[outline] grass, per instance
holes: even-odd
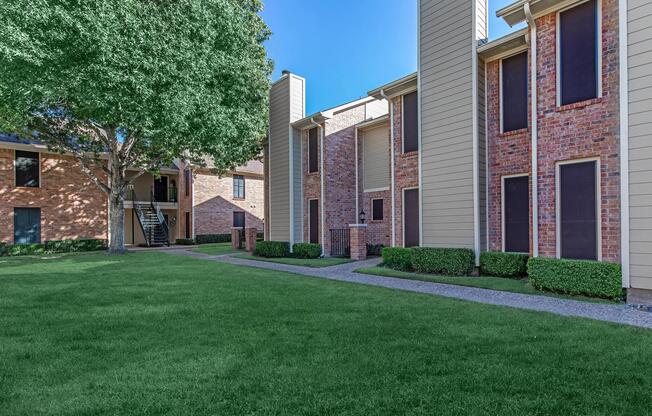
[[[223,255],[235,253],[240,252],[240,251],[232,248],[232,244],[230,243],[219,243],[202,245],[192,251],[196,252],[211,255]]]
[[[243,259],[276,263],[288,265],[301,266],[315,268],[321,268],[334,266],[352,262],[352,260],[348,258],[339,258],[331,257],[315,259],[285,258],[266,258],[247,254],[238,256],[238,257]]]
[[[181,257],[163,253],[139,253],[118,257],[100,255],[68,256],[52,260],[0,258],[0,415],[31,415],[311,415],[333,414],[350,415],[644,415],[652,408],[652,331],[600,322],[468,302]]]
[[[610,300],[593,298],[585,296],[573,296],[540,291],[533,287],[527,279],[512,279],[487,276],[479,277],[454,277],[423,274],[399,271],[384,267],[380,266],[376,267],[363,268],[355,270],[356,273],[413,280],[481,288],[516,293],[541,296],[547,296],[586,301],[594,303],[620,303]]]

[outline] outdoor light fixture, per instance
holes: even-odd
[[[360,224],[364,224],[365,223],[366,215],[364,211],[363,209],[359,214]]]

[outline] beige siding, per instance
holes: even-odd
[[[630,171],[630,283],[633,288],[644,289],[652,289],[652,188],[652,4],[647,0],[629,0],[628,14],[629,119]]]
[[[389,155],[390,151],[389,146],[389,125],[382,125],[382,126],[360,132],[362,141],[363,163],[362,171],[363,183],[363,188],[365,191],[385,189],[389,189],[390,184]]]
[[[420,8],[420,68],[422,183],[422,237],[424,246],[455,247],[474,248],[474,164],[473,117],[473,72],[479,70],[473,66],[473,43],[475,39],[486,35],[486,2],[479,2],[479,23],[474,26],[475,3],[471,0],[422,0]],[[452,60],[456,65],[449,65]]]
[[[300,153],[291,152],[296,149],[296,145],[291,147],[290,143],[295,139],[290,137],[290,123],[300,119],[304,116],[304,103],[305,81],[293,75],[288,75],[276,82],[272,87],[270,93],[269,166],[269,214],[270,240],[291,241],[291,187],[290,182],[291,166],[295,172],[292,182],[295,193],[301,189],[297,184],[297,175],[301,172],[300,167],[297,173],[297,164],[296,159],[300,157]],[[291,164],[291,158],[294,154],[294,159]]]

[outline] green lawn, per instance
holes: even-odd
[[[301,266],[315,268],[321,268],[334,266],[352,262],[352,260],[348,258],[336,258],[332,257],[315,259],[285,258],[267,258],[246,254],[237,257],[243,259],[252,260],[275,263],[298,266]]]
[[[192,250],[195,252],[211,255],[222,255],[236,253],[240,251],[234,250],[230,242],[228,243],[219,243],[202,245],[199,247]]]
[[[604,299],[600,299],[583,296],[574,296],[545,292],[535,289],[527,279],[512,279],[487,276],[479,277],[455,277],[423,274],[399,271],[380,266],[376,267],[364,268],[355,270],[356,273],[379,276],[431,282],[481,288],[502,291],[542,296],[548,296],[586,301],[596,303],[617,303],[619,302]]]
[[[0,259],[0,415],[6,415],[420,415],[646,415],[652,408],[652,331],[587,320],[486,305],[180,257],[162,253],[139,253],[115,258],[102,255],[69,256],[54,260]]]

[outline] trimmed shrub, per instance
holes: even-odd
[[[205,235],[196,235],[196,244],[200,245],[207,244],[224,243],[231,242],[231,234],[209,234]]]
[[[620,265],[611,263],[593,261],[537,258],[533,258],[528,261],[528,275],[533,286],[538,289],[561,293],[576,295],[585,295],[603,298],[616,299],[622,297],[622,271]]]
[[[7,252],[9,256],[19,256],[38,255],[45,254],[45,248],[44,244],[40,243],[32,243],[30,244],[20,244],[8,245]]]
[[[18,256],[50,254],[98,251],[107,249],[107,241],[99,239],[85,239],[81,240],[63,240],[49,241],[42,243],[5,245],[4,250],[0,247],[0,255]]]
[[[501,277],[512,278],[517,278],[524,277],[527,273],[527,264],[529,257],[527,254],[515,253],[491,252],[485,252],[481,254],[480,262],[482,274]]]
[[[380,256],[382,255],[382,251],[385,246],[382,244],[369,244],[368,242],[366,246],[367,250],[367,256]]]
[[[412,271],[412,249],[407,248],[403,248],[393,247],[391,248],[387,247],[382,249],[383,266],[397,270],[408,271]]]
[[[0,242],[0,257],[6,256],[7,254],[7,244],[2,242]]]
[[[412,266],[414,270],[421,273],[436,274],[441,274],[458,276],[467,275],[473,271],[475,266],[475,255],[473,251],[469,249],[443,248],[412,248]]]
[[[315,259],[321,257],[322,252],[322,248],[320,244],[301,243],[293,244],[293,256],[297,258],[308,259]]]
[[[268,241],[257,242],[254,255],[267,258],[278,258],[289,257],[290,253],[290,242]]]
[[[176,242],[177,245],[181,245],[186,246],[195,245],[195,241],[196,240],[183,238],[184,239],[177,239]]]

